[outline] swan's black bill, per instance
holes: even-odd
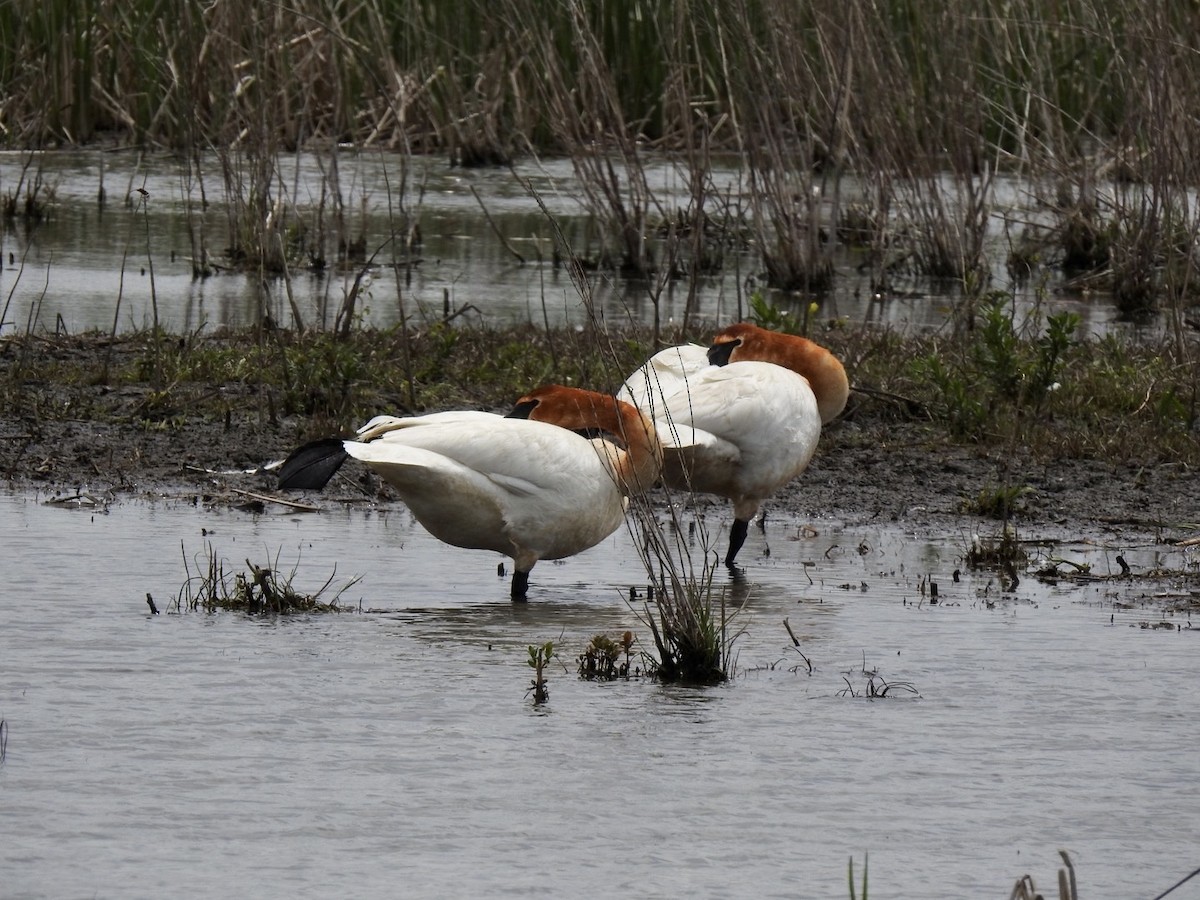
[[[741,339],[716,343],[710,346],[707,352],[707,357],[710,364],[718,366],[723,366],[729,364],[731,355],[734,349],[741,344]]]
[[[535,400],[527,400],[522,402],[517,403],[505,417],[510,418],[528,419],[534,408],[538,405],[539,401]]]

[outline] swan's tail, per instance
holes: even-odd
[[[280,468],[278,489],[319,490],[325,486],[349,456],[341,439],[330,438],[311,442],[294,450],[283,463]]]

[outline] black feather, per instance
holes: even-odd
[[[348,457],[342,439],[330,438],[311,442],[294,450],[283,463],[279,471],[278,489],[284,490],[288,489],[321,490],[338,470]]]

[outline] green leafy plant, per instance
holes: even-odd
[[[1026,386],[1026,398],[1039,405],[1047,394],[1055,389],[1069,344],[1081,320],[1078,314],[1067,312],[1047,316],[1046,331],[1037,339],[1035,356],[1032,362],[1032,370]]]
[[[529,657],[527,663],[535,671],[535,676],[531,683],[530,690],[533,694],[534,705],[541,705],[548,701],[549,693],[544,670],[546,666],[555,655],[554,647],[552,640],[540,645],[529,645],[528,650]]]
[[[784,333],[802,335],[807,333],[808,313],[815,311],[818,307],[816,303],[810,304],[804,316],[799,318],[790,314],[788,310],[781,309],[763,296],[761,292],[756,291],[749,296],[750,320],[760,327]]]
[[[988,409],[982,393],[974,388],[966,378],[939,355],[931,354],[917,361],[918,376],[929,381],[939,396],[942,415],[952,434],[957,437],[974,438],[981,434],[987,422]]]
[[[916,367],[919,374],[933,384],[940,395],[940,409],[955,435],[974,440],[983,439],[998,417],[1040,412],[1049,394],[1057,390],[1071,339],[1081,319],[1074,312],[1047,316],[1044,331],[1034,340],[1023,340],[1014,324],[1006,296],[990,296],[980,309],[978,321],[964,353],[932,352],[919,359]]]
[[[631,670],[630,657],[634,639],[631,631],[625,631],[619,641],[603,634],[595,635],[578,658],[578,670],[581,678],[590,681],[608,681],[629,677]]]
[[[977,374],[989,382],[996,396],[1011,400],[1016,399],[1021,383],[1022,369],[1019,351],[1019,341],[1006,306],[1006,298],[1001,295],[992,298],[983,306],[981,320],[976,329],[976,338],[971,346],[973,360],[977,368]]]

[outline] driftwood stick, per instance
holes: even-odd
[[[230,488],[234,493],[262,501],[274,503],[282,505],[302,511],[320,511],[320,507],[253,492],[235,488]]]

